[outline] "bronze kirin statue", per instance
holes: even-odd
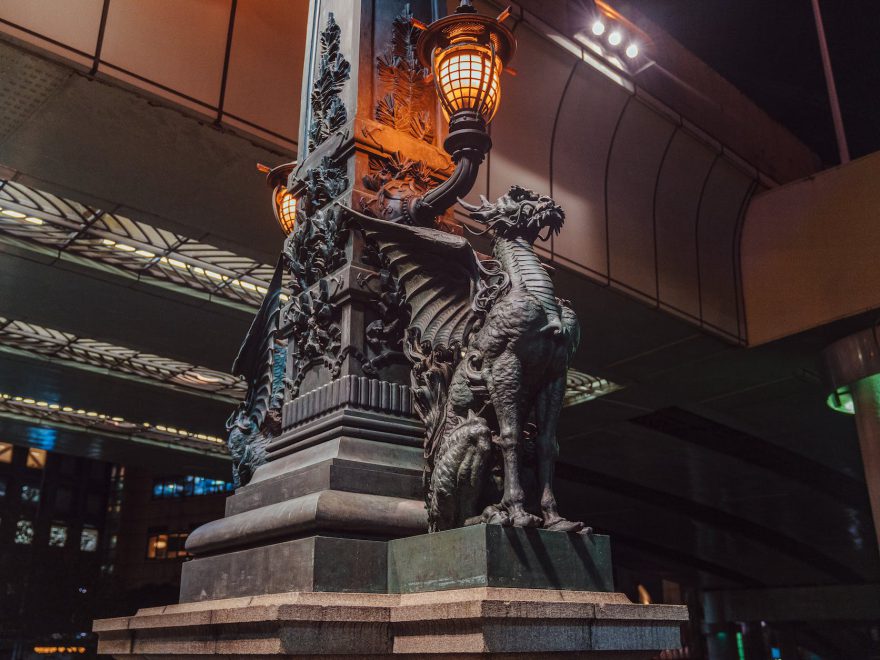
[[[491,142],[486,126],[497,108],[500,70],[515,50],[515,39],[501,21],[477,14],[468,0],[463,0],[456,12],[429,25],[413,45],[414,31],[407,29],[407,71],[433,72],[439,99],[450,121],[444,146],[456,168],[439,186],[417,194],[431,178],[415,164],[392,157],[378,174],[364,181],[366,189],[378,192],[375,202],[360,204],[367,216],[338,201],[349,185],[343,161],[351,135],[345,132],[346,111],[338,96],[351,70],[339,51],[339,28],[330,13],[322,38],[322,54],[312,98],[314,119],[309,141],[312,152],[288,176],[287,191],[299,195],[296,227],[288,237],[273,282],[237,359],[235,373],[248,379],[249,394],[228,423],[236,483],[245,484],[266,458],[267,444],[278,434],[281,403],[302,394],[303,374],[317,364],[334,380],[347,356],[354,356],[365,376],[374,377],[385,363],[410,359],[413,402],[426,427],[424,480],[430,532],[481,522],[568,532],[584,531],[584,524],[560,517],[553,491],[557,423],[563,400],[567,368],[579,341],[579,325],[570,303],[556,298],[550,277],[533,250],[534,241],[560,232],[565,214],[551,199],[516,185],[494,203],[483,198],[480,207],[463,204],[492,237],[492,258],[480,259],[466,238],[436,229],[438,219],[472,187]],[[375,355],[370,358],[353,345],[342,345],[342,334],[333,320],[338,308],[336,270],[345,265],[345,244],[352,229],[361,231],[381,270],[381,318],[365,328],[366,342]],[[280,305],[282,270],[290,277],[290,303]],[[396,25],[400,30],[413,23],[408,15]],[[423,70],[414,61],[416,50]]]
[[[465,205],[492,236],[493,259],[480,260],[466,238],[424,227],[417,227],[359,216],[359,226],[385,257],[404,292],[410,318],[404,346],[413,363],[412,384],[416,407],[426,427],[424,480],[430,532],[483,522],[570,532],[582,531],[584,523],[568,521],[559,515],[552,485],[557,449],[556,428],[563,401],[567,367],[580,339],[579,323],[569,302],[556,298],[550,277],[534,251],[533,244],[545,229],[544,239],[560,231],[565,213],[551,199],[515,185],[493,204],[483,198],[481,207]]]

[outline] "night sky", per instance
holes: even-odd
[[[826,166],[835,165],[839,160],[810,0],[629,0],[631,4],[747,95],[771,116],[785,125],[820,156]],[[821,0],[821,7],[851,158],[857,158],[880,149],[880,0]]]

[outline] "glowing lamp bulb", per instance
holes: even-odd
[[[437,95],[446,118],[458,127],[464,122],[489,123],[497,110],[500,99],[502,70],[515,52],[516,41],[509,29],[502,24],[507,12],[495,19],[477,13],[469,0],[462,0],[455,12],[430,24],[421,32],[416,46],[419,62],[432,71]],[[458,129],[451,129],[451,136]]]
[[[622,41],[622,35],[619,31],[615,30],[615,31],[611,32],[608,38],[608,42],[613,46],[618,46]]]
[[[600,20],[596,20],[592,25],[592,33],[596,36],[600,36],[604,33],[606,28],[604,23]]]
[[[626,56],[632,59],[637,57],[639,53],[639,49],[636,44],[632,43],[627,47],[625,52]]]
[[[500,76],[502,64],[491,48],[475,43],[464,42],[435,53],[434,65],[435,77],[442,107],[448,118],[462,110],[477,111],[488,124],[497,110],[500,93]]]
[[[274,197],[275,203],[275,215],[285,234],[289,234],[294,230],[296,218],[297,198],[288,191],[284,185],[280,185],[276,188]]]

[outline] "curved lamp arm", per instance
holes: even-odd
[[[462,110],[453,115],[450,121],[450,132],[444,143],[444,147],[451,156],[456,166],[451,176],[441,184],[422,195],[409,201],[401,218],[417,225],[426,225],[455,204],[458,199],[468,194],[475,183],[479,168],[492,145],[485,122],[478,112],[467,110]]]

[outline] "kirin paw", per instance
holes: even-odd
[[[514,513],[511,517],[511,524],[516,527],[524,527],[528,528],[539,527],[543,526],[543,520],[539,517],[528,513],[524,511]]]
[[[498,505],[490,505],[485,508],[481,516],[482,523],[491,524],[496,524],[504,526],[511,526],[511,519],[509,514],[505,509]]]
[[[572,533],[578,533],[585,529],[592,529],[590,528],[585,528],[584,523],[576,521],[570,521],[560,517],[551,522],[545,522],[543,526],[544,530]]]

